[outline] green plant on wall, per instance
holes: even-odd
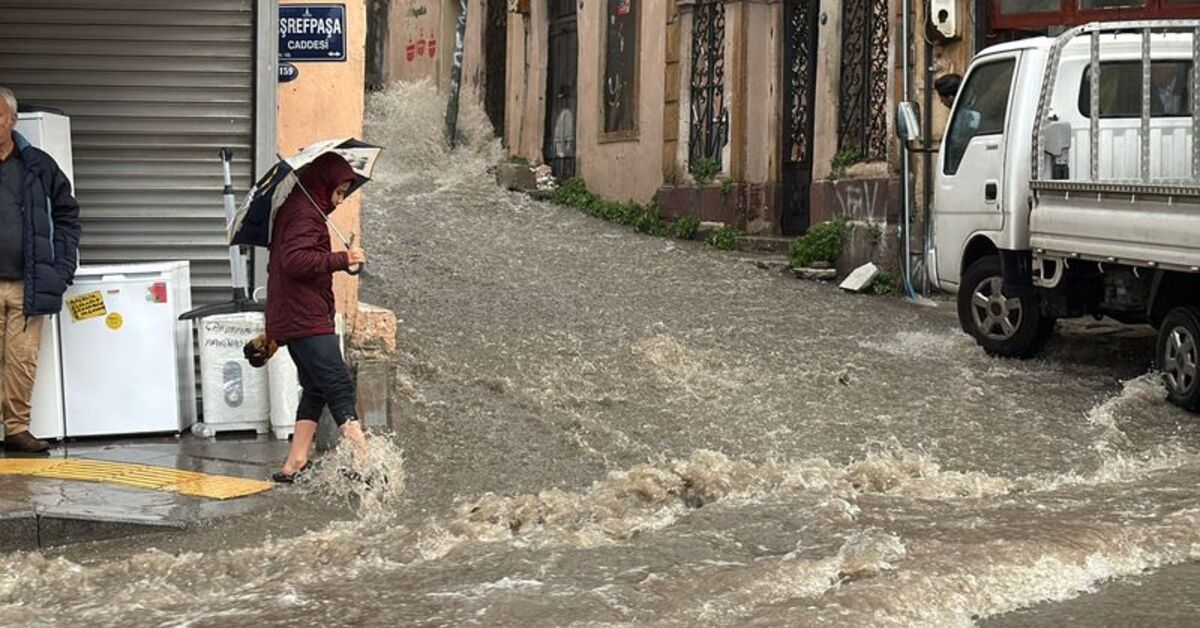
[[[881,239],[883,232],[882,227],[877,223],[867,223],[865,227],[865,234],[867,238],[877,243]]]
[[[733,181],[728,177],[722,177],[720,181],[720,193],[723,201],[727,201],[731,195],[734,188]]]
[[[657,202],[653,203],[648,207],[632,202],[622,202],[607,200],[589,191],[581,179],[573,178],[567,180],[551,194],[550,200],[557,204],[574,208],[592,216],[608,221],[632,227],[642,233],[659,236],[667,235],[669,231],[665,222],[661,216],[660,208]]]
[[[864,161],[865,156],[862,149],[857,147],[839,150],[834,156],[831,161],[831,166],[830,179],[835,180],[842,178],[850,166]]]
[[[668,234],[668,229],[661,215],[660,207],[656,201],[648,207],[638,213],[633,222],[632,225],[636,230],[647,235],[662,236]]]
[[[790,253],[791,262],[793,267],[807,267],[816,262],[835,263],[841,255],[849,230],[849,223],[844,218],[821,223],[811,228],[806,234],[795,241],[792,245]]]
[[[572,178],[563,182],[553,193],[551,199],[554,203],[585,210],[599,199],[588,190],[582,179]]]
[[[741,231],[737,229],[729,227],[722,227],[710,235],[708,242],[710,245],[720,250],[728,251],[736,249],[737,244],[737,239],[743,235]]]
[[[695,181],[698,185],[705,185],[713,181],[721,171],[721,165],[717,160],[710,158],[702,158],[693,163],[691,169],[692,174]]]
[[[700,219],[689,216],[681,218],[674,223],[673,228],[673,233],[675,238],[683,240],[690,240],[694,239],[698,230],[700,223]]]

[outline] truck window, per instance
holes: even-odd
[[[1100,78],[1099,113],[1101,118],[1140,118],[1142,106],[1142,66],[1140,61],[1102,62]],[[1167,117],[1191,117],[1192,61],[1152,61],[1151,68],[1151,116],[1156,118]],[[1091,79],[1089,66],[1084,72],[1080,88],[1079,109],[1082,116],[1091,117]]]
[[[983,64],[975,68],[970,74],[965,85],[956,101],[954,113],[947,134],[944,174],[955,175],[973,137],[1003,134],[1013,74],[1015,67],[1015,58],[1000,61]]]

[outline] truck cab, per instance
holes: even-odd
[[[1200,407],[1200,141],[1200,53],[1200,21],[1095,23],[1072,29],[1057,38],[1034,38],[987,48],[971,62],[953,106],[936,165],[931,238],[926,253],[926,267],[935,285],[956,295],[961,328],[993,355],[1022,358],[1035,356],[1052,336],[1057,319],[1084,316],[1109,316],[1123,322],[1149,324],[1159,329],[1158,358],[1172,401],[1192,409]],[[911,105],[902,104],[898,117],[912,119]],[[911,140],[911,123],[896,125]]]

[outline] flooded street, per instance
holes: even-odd
[[[377,439],[373,462],[389,480],[363,489],[326,476],[295,490],[317,502],[350,490],[353,515],[312,532],[251,547],[173,554],[154,550],[87,564],[26,554],[0,556],[0,625],[498,625],[710,625],[961,626],[1047,601],[1072,599],[1116,576],[1133,576],[1200,559],[1200,419],[1171,407],[1149,369],[1153,340],[1144,333],[1097,333],[1077,326],[1064,330],[1042,359],[1026,362],[990,360],[958,329],[949,301],[927,310],[892,299],[856,296],[757,269],[702,244],[650,237],[496,188],[487,168],[501,158],[480,111],[463,110],[464,147],[451,155],[439,144],[442,113],[432,87],[415,84],[373,97],[366,138],[389,147],[375,182],[365,189],[362,235],[370,254],[361,300],[393,309],[401,320],[394,400],[395,448]]]

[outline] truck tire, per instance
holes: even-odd
[[[1168,391],[1168,398],[1172,403],[1191,411],[1200,410],[1200,374],[1197,367],[1200,362],[1200,309],[1195,306],[1186,306],[1173,308],[1165,318],[1159,328],[1156,357],[1158,369],[1162,372],[1164,381]]]
[[[963,330],[974,338],[988,354],[1003,357],[1026,359],[1037,355],[1053,335],[1056,320],[1043,316],[1040,310],[1040,299],[1036,296],[1009,299],[1002,294],[1002,274],[999,256],[988,256],[973,263],[964,274],[958,295],[958,317]]]

